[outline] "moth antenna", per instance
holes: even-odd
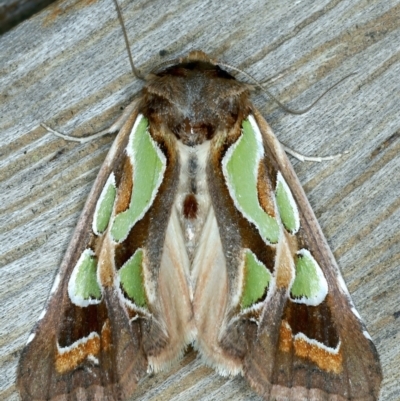
[[[254,82],[256,86],[269,96],[275,103],[285,111],[290,114],[299,115],[304,114],[310,110],[318,101],[330,91],[342,82],[351,76],[357,74],[357,72],[353,72],[347,75],[341,79],[329,88],[324,92],[310,105],[304,109],[298,110],[293,109],[287,106],[282,103],[267,89],[263,87],[261,83],[248,73],[240,69],[225,63],[215,62],[215,64],[228,68],[241,73]]]
[[[136,78],[140,79],[141,80],[145,80],[145,78],[135,66],[133,60],[132,54],[131,52],[127,34],[123,18],[122,13],[117,0],[114,0],[114,4],[115,4],[118,16],[121,26],[126,46],[132,71]]]
[[[181,63],[182,62],[182,58],[177,58],[175,59],[167,60],[156,65],[151,71],[152,74],[167,66],[169,66]]]
[[[280,142],[280,143],[283,148],[285,152],[291,155],[297,159],[302,162],[308,161],[313,162],[318,162],[334,160],[334,159],[339,158],[344,154],[348,154],[350,152],[346,150],[342,153],[338,153],[338,154],[321,157],[319,156],[307,156],[300,153],[287,146]]]
[[[55,130],[43,123],[39,124],[44,128],[50,133],[67,141],[77,142],[82,143],[88,142],[97,138],[110,134],[109,129],[99,132],[88,137],[76,137],[68,135],[63,134]]]
[[[127,106],[122,114],[110,127],[106,129],[86,137],[75,137],[70,135],[66,135],[54,130],[42,122],[40,125],[44,128],[50,133],[54,135],[62,138],[67,141],[70,141],[82,143],[88,142],[106,135],[118,133],[136,107],[137,107],[137,98]]]

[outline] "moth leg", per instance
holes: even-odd
[[[302,162],[306,161],[319,162],[325,161],[332,160],[339,158],[344,154],[348,153],[348,151],[334,155],[332,155],[324,157],[317,157],[319,156],[314,157],[310,156],[306,156],[292,149],[281,143],[281,145],[285,151],[287,153],[298,159],[298,160]]]
[[[42,122],[40,125],[44,128],[50,133],[54,135],[62,138],[67,141],[73,141],[81,143],[85,143],[101,137],[110,134],[115,134],[120,130],[137,106],[137,98],[127,106],[122,114],[110,127],[106,129],[91,135],[87,137],[75,137],[70,135],[66,135],[54,130]]]

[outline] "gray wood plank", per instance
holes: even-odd
[[[0,0],[0,35],[4,33],[23,21],[23,20],[27,19],[47,6],[56,0]]]
[[[400,401],[400,310],[399,297],[400,149],[399,76],[400,4],[399,0],[327,0],[271,1],[249,0],[245,2],[188,0],[156,1],[137,0],[121,2],[133,52],[138,68],[145,72],[164,59],[177,57],[195,49],[201,49],[252,74],[260,80],[270,79],[271,89],[282,101],[298,108],[304,107],[340,78],[356,70],[358,74],[332,90],[307,115],[289,116],[261,95],[253,97],[282,142],[305,154],[326,155],[349,151],[343,158],[326,163],[293,163],[340,267],[353,298],[379,350],[384,372],[381,401]],[[63,132],[79,135],[97,131],[110,125],[141,87],[141,82],[132,78],[117,16],[111,0],[59,1],[0,37],[0,301],[0,400],[16,400],[15,370],[19,355],[46,301],[52,282],[88,193],[113,138],[108,137],[82,145],[66,142],[47,133],[38,124],[45,122]],[[223,379],[201,363],[190,353],[170,371],[144,380],[137,393],[137,400],[260,400],[241,378]],[[161,50],[167,50],[167,56],[159,56]]]

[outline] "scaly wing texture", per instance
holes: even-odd
[[[128,119],[114,143],[94,185],[56,280],[46,309],[43,313],[22,354],[18,370],[18,383],[22,400],[109,400],[124,399],[132,393],[139,379],[150,369],[160,369],[179,356],[191,338],[192,329],[190,325],[192,314],[187,281],[187,256],[170,243],[175,236],[176,216],[171,212],[179,167],[172,138],[167,138],[148,125],[148,120],[135,112]]]
[[[281,323],[276,344],[272,353],[267,340],[270,323],[260,324],[256,345],[252,350],[252,357],[246,360],[246,375],[252,383],[260,383],[260,392],[270,393],[272,398],[283,399],[290,397],[294,400],[308,398],[347,400],[377,400],[382,374],[377,351],[360,317],[353,304],[338,267],[297,178],[285,154],[271,130],[259,113],[255,111],[256,123],[261,129],[267,159],[271,161],[277,180],[274,185],[276,196],[279,191],[279,178],[278,171],[285,172],[286,191],[293,200],[293,209],[299,213],[299,223],[298,230],[292,234],[288,223],[283,222],[285,237],[291,245],[291,252],[294,256],[295,264],[295,279],[290,288],[289,296],[284,303]],[[264,368],[265,364],[261,359],[262,354],[270,355],[274,369],[271,373]],[[277,264],[278,271],[282,268]]]
[[[213,251],[217,256],[213,261],[203,263],[198,283],[210,281],[207,288],[195,286],[194,310],[196,322],[202,322],[203,326],[198,327],[198,347],[207,361],[222,373],[233,374],[241,371],[255,390],[269,400],[335,400],[372,401],[377,399],[382,376],[377,352],[352,302],[335,261],[289,162],[279,143],[262,117],[254,110],[250,116],[211,146],[208,181],[213,211],[209,227],[210,251],[204,251],[209,260]],[[211,308],[211,321],[207,322],[206,314]],[[220,280],[221,288],[217,289],[214,280]],[[217,252],[220,247],[224,250],[218,257]],[[212,304],[216,296],[220,302]]]

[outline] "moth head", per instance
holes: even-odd
[[[180,59],[180,63],[186,63],[190,62],[201,61],[215,65],[216,64],[217,64],[213,59],[204,52],[200,50],[193,50],[186,56]]]

